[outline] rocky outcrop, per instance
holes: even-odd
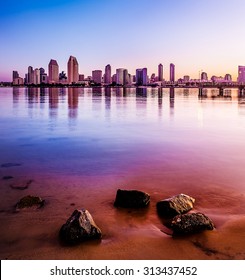
[[[27,208],[34,207],[39,208],[43,206],[45,202],[46,201],[37,196],[33,196],[29,195],[20,199],[18,203],[16,205],[16,210],[22,209],[23,208]]]
[[[65,224],[63,224],[60,230],[59,234],[61,241],[62,241],[67,244],[76,244],[86,240],[93,239],[100,239],[102,235],[101,231],[95,223],[91,215],[88,210],[84,209],[80,209],[82,210],[75,210]]]
[[[156,208],[157,206],[157,211],[160,216],[169,217],[173,217],[177,215],[186,213],[192,209],[195,201],[195,199],[187,195],[183,194],[179,194],[179,195],[174,196],[167,199],[162,200],[158,202],[157,203]]]
[[[148,205],[150,201],[150,195],[147,193],[137,190],[124,190],[118,189],[117,192],[116,197],[114,202],[114,206],[116,207],[131,208],[142,208],[148,206]]]
[[[174,217],[171,223],[171,227],[173,231],[173,234],[189,234],[199,232],[205,230],[212,230],[214,229],[214,225],[212,221],[205,215],[201,213],[187,213],[189,214],[178,215]]]

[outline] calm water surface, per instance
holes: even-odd
[[[244,193],[245,171],[245,99],[238,96],[237,90],[226,90],[223,97],[219,96],[217,90],[210,88],[202,98],[198,97],[198,89],[175,89],[174,93],[166,89],[151,88],[131,89],[117,88],[113,89],[89,88],[49,88],[45,89],[35,88],[0,88],[0,137],[1,145],[0,164],[9,163],[20,163],[19,172],[31,172],[39,174],[96,175],[104,175],[127,176],[128,172],[144,173],[149,171],[152,176],[159,176],[169,174],[182,180],[191,180],[191,176],[213,181],[219,184],[229,181],[232,187],[237,187]],[[3,175],[4,168],[0,168]]]

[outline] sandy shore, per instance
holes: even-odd
[[[198,187],[193,187],[194,182],[200,180],[195,177],[192,185],[186,182],[178,183],[171,174],[163,178],[162,174],[158,176],[145,172],[143,176],[138,177],[132,172],[130,176],[105,176],[101,177],[69,176],[42,174],[21,175],[12,168],[11,173],[14,178],[7,180],[2,180],[3,176],[10,172],[1,168],[0,193],[1,200],[0,219],[1,226],[0,233],[0,259],[81,259],[85,260],[98,259],[191,259],[245,259],[245,196],[238,188],[225,188],[224,185],[204,184],[200,182]],[[199,211],[204,213],[212,219],[216,227],[215,231],[207,231],[189,236],[174,238],[164,232],[167,232],[156,212],[156,205],[157,201],[179,193],[185,193],[196,198],[194,211]],[[61,245],[58,236],[59,229],[75,209],[87,208],[102,231],[103,236],[101,241],[93,241],[70,247]],[[138,210],[116,209],[113,205],[117,188],[136,189],[148,192],[151,196],[151,201],[148,209]],[[19,199],[28,194],[41,196],[46,201],[46,205],[41,209],[31,209],[14,212],[14,206]],[[10,184],[23,184],[29,180],[33,180],[26,190],[11,189]]]

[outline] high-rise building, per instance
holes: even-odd
[[[147,68],[144,68],[140,69],[136,69],[136,84],[140,86],[143,85],[147,85],[148,83]]]
[[[13,81],[15,80],[13,79],[19,78],[19,74],[18,71],[13,71],[12,80]]]
[[[112,82],[115,83],[117,82],[117,76],[118,75],[114,74],[112,76]]]
[[[40,70],[40,83],[42,83],[47,84],[48,82],[48,78],[46,72],[45,74],[45,69],[41,67],[39,70]]]
[[[170,65],[170,82],[173,83],[175,82],[175,66],[172,62]]]
[[[68,82],[69,84],[73,83],[77,83],[79,80],[79,71],[78,67],[79,67],[77,60],[74,56],[70,56],[70,57],[67,64],[68,72]]]
[[[107,66],[106,64],[105,70],[105,74],[104,79],[105,77],[104,82],[106,84],[111,84],[112,81],[111,76],[111,67],[109,63]]]
[[[49,63],[48,68],[49,83],[58,83],[59,81],[59,68],[58,64],[56,60],[51,59]]]
[[[92,80],[96,83],[101,84],[102,82],[102,71],[100,70],[93,70],[92,73]]]
[[[158,66],[158,81],[163,81],[163,66],[164,65],[160,64]]]
[[[85,79],[84,75],[85,74],[79,74],[79,81],[84,81],[84,77]]]
[[[245,83],[245,66],[238,66],[238,82],[241,83]]]
[[[119,85],[124,85],[124,70],[126,69],[122,68],[118,68],[117,70],[116,68],[116,83]]]
[[[20,77],[16,77],[15,79],[14,77],[13,84],[14,85],[23,85],[24,83],[24,79]]]
[[[34,71],[32,66],[29,66],[28,68],[27,83],[28,84],[33,84],[34,82]]]
[[[33,83],[37,85],[40,84],[40,69],[36,68],[34,71],[34,82]]]
[[[24,83],[24,79],[20,77],[18,71],[13,71],[13,75],[12,79],[13,77],[12,81],[13,85],[23,85]]]
[[[127,69],[124,69],[123,74],[123,85],[128,85],[130,81],[129,80],[129,74]]]

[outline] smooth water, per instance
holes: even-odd
[[[0,220],[2,226],[0,232],[0,259],[244,259],[245,203],[245,99],[238,96],[237,90],[226,90],[221,97],[216,89],[206,90],[200,98],[197,89],[178,89],[174,90],[153,88],[115,88],[111,89],[97,88],[0,88],[0,198]],[[205,213],[213,220],[216,230],[180,238],[171,238],[156,212],[156,202],[179,193],[189,194],[196,199],[193,211]],[[58,233],[61,226],[76,209],[87,208],[102,231],[102,240],[98,243],[86,243],[69,248],[61,246],[58,241]],[[137,189],[148,192],[152,198],[148,209],[139,210],[117,209],[112,205],[118,188]],[[25,195],[41,196],[46,201],[45,208],[14,212],[16,202]]]
[[[115,174],[126,174],[129,169],[154,169],[159,166],[172,172],[182,169],[197,172],[203,171],[203,177],[207,171],[222,172],[227,168],[231,176],[238,176],[239,180],[244,179],[245,155],[245,99],[239,98],[236,90],[227,90],[223,96],[218,96],[218,91],[209,89],[202,98],[198,97],[198,89],[177,89],[170,93],[169,89],[147,88],[45,88],[0,88],[0,139],[1,145],[0,164],[9,163],[20,163],[22,170],[32,170],[32,172],[92,175]]]

